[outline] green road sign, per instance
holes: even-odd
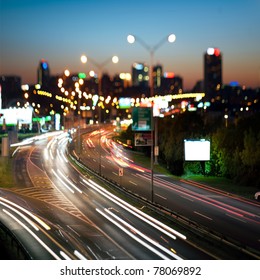
[[[132,129],[134,131],[151,131],[153,130],[152,121],[152,108],[150,107],[134,107],[132,113],[132,120],[133,118]]]

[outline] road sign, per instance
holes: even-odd
[[[154,154],[155,156],[159,156],[159,146],[155,146],[154,149]]]
[[[123,168],[119,168],[119,176],[122,177],[123,175]]]
[[[153,129],[152,126],[152,108],[150,107],[135,107],[133,108],[132,117],[133,121],[132,126],[132,130],[135,131],[150,131]]]

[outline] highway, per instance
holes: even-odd
[[[224,238],[228,238],[243,248],[252,248],[260,254],[260,205],[256,202],[243,199],[195,182],[184,180],[176,180],[160,174],[151,174],[150,170],[141,167],[135,164],[131,158],[131,154],[120,145],[112,141],[111,136],[111,128],[98,130],[85,134],[81,143],[82,147],[80,157],[84,164],[89,166],[104,177],[115,182],[131,192],[146,199],[152,200],[156,203],[202,226]],[[119,169],[123,168],[123,176],[119,176]]]
[[[16,186],[9,189],[0,189],[0,221],[9,228],[26,249],[31,259],[170,259],[214,259],[214,253],[207,253],[191,244],[184,234],[160,222],[106,190],[94,177],[83,175],[77,171],[67,158],[66,153],[68,138],[66,133],[58,133],[54,134],[47,134],[20,145],[14,156],[14,165]],[[92,160],[96,160],[97,167],[114,175],[112,161],[108,160],[108,165],[102,162],[104,158],[92,156]],[[98,154],[98,148],[91,147],[91,152]],[[93,137],[96,132],[91,131],[89,136]],[[96,137],[100,144],[101,138]],[[104,149],[105,142],[101,143]]]

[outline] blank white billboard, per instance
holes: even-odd
[[[29,108],[16,108],[2,109],[1,108],[0,113],[4,115],[0,118],[0,125],[3,125],[3,121],[5,118],[5,123],[8,125],[17,125],[18,121],[21,124],[31,124],[32,122],[32,115],[33,111],[32,108],[28,107]]]
[[[210,141],[202,139],[200,140],[184,140],[184,147],[185,157],[185,161],[209,161],[210,159]]]

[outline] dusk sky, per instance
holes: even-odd
[[[116,54],[119,58],[119,64],[106,64],[104,71],[111,75],[122,72],[131,72],[131,65],[135,62],[144,62],[149,63],[149,53],[138,41],[134,44],[129,44],[126,39],[128,34],[135,34],[152,47],[172,32],[176,35],[176,41],[171,44],[166,41],[154,54],[154,64],[159,63],[163,65],[163,70],[173,72],[183,78],[184,89],[191,89],[197,81],[203,79],[203,55],[208,47],[218,47],[223,55],[223,82],[237,81],[242,85],[250,87],[260,87],[260,0],[221,0],[215,1],[195,0],[162,0],[158,1],[144,0],[119,1],[115,0],[22,0],[0,0],[0,75],[14,75],[21,76],[23,84],[28,83],[37,83],[37,69],[39,62],[43,57],[49,64],[51,75],[61,74],[67,67],[71,72],[88,72],[93,69],[97,70],[92,63],[82,64],[79,57],[84,53],[99,64]]]

